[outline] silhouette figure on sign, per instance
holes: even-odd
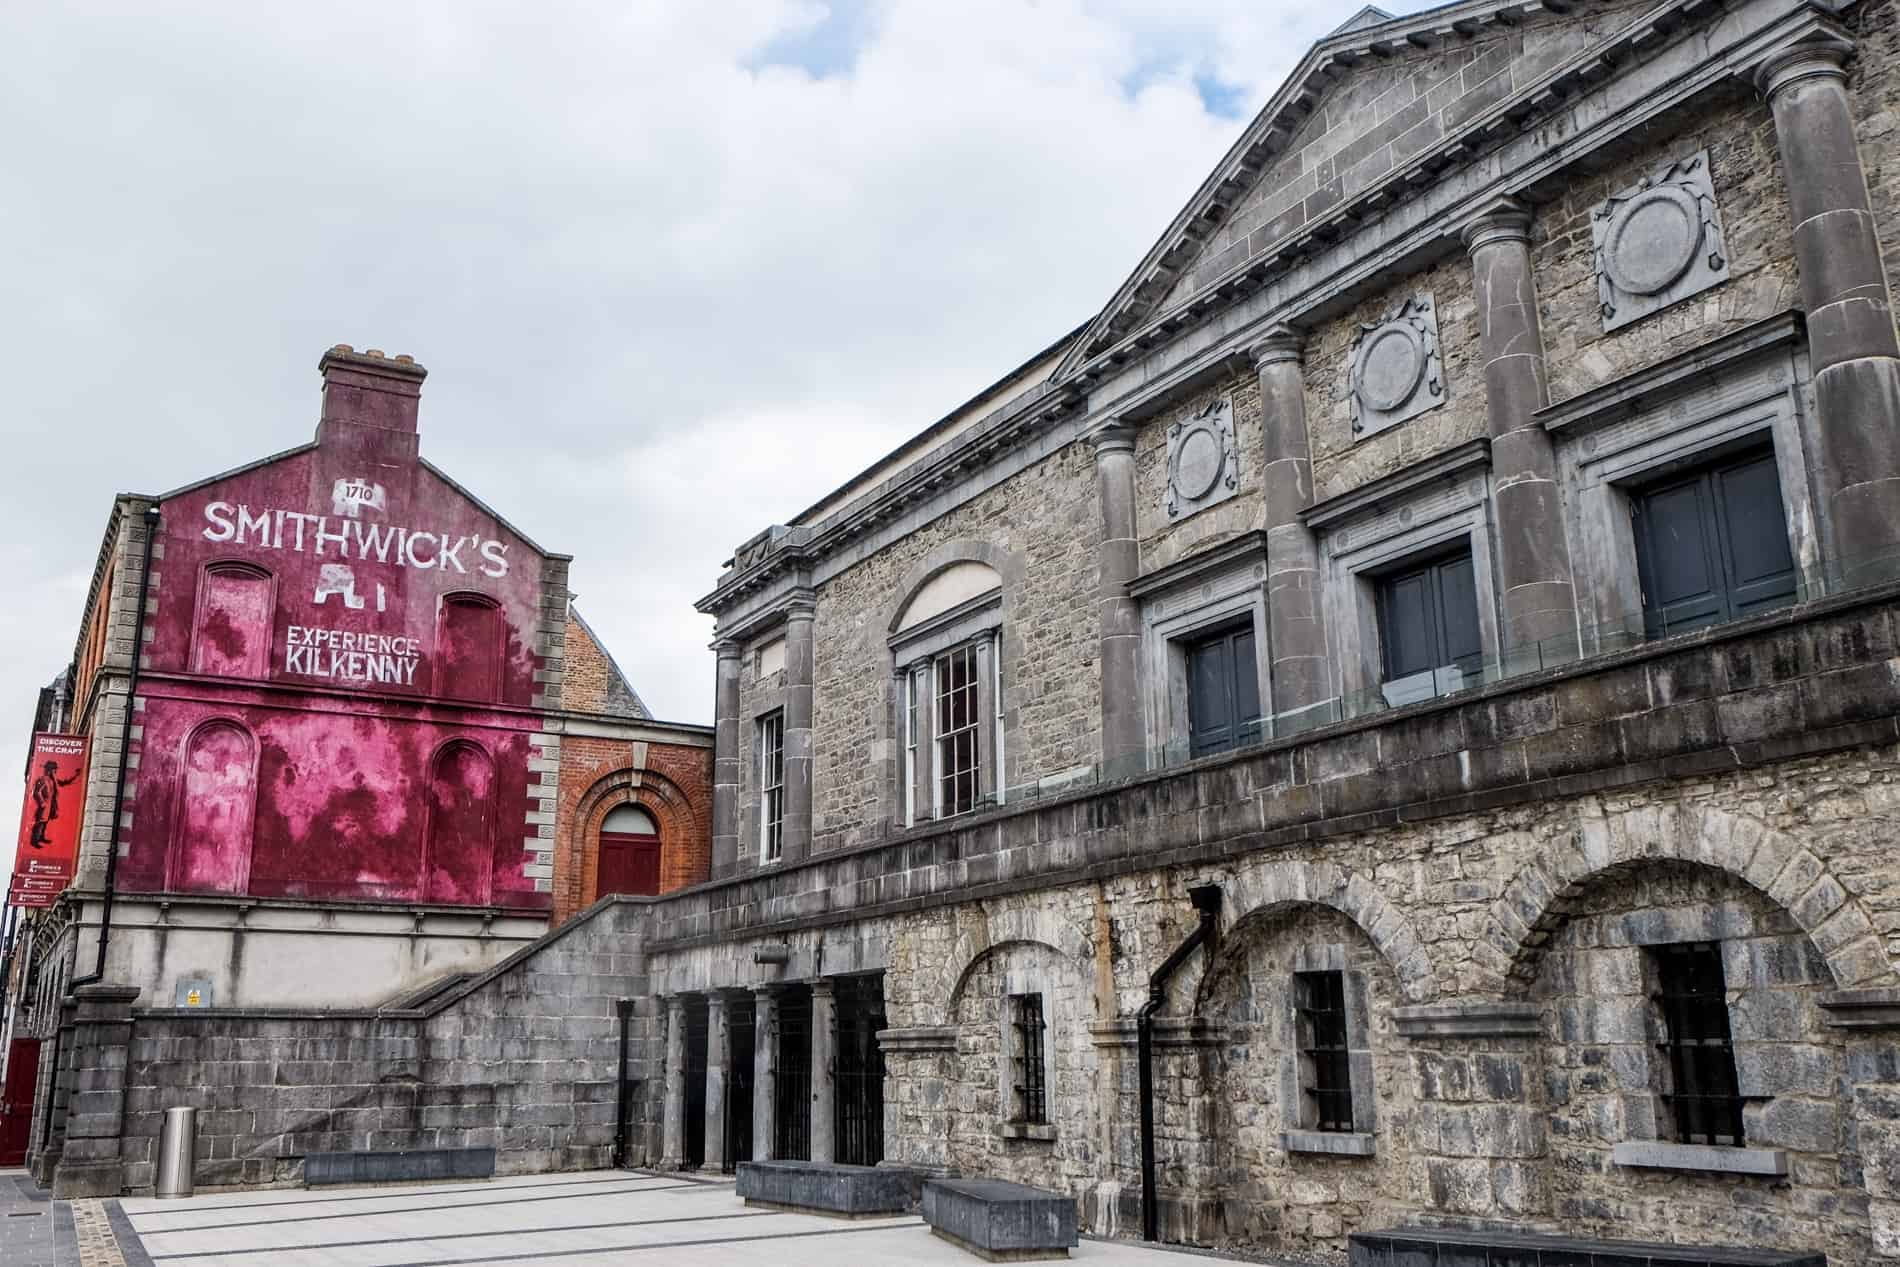
[[[44,849],[49,825],[59,817],[59,789],[72,784],[79,776],[78,770],[63,780],[58,777],[58,767],[56,762],[49,760],[43,764],[42,773],[34,780],[31,789],[34,816],[29,835],[29,845],[35,849]]]

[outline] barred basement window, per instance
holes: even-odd
[[[943,654],[936,662],[937,817],[948,817],[973,811],[979,803],[980,729],[982,720],[978,703],[978,666],[976,645],[967,645]]]
[[[1315,1106],[1314,1130],[1351,1133],[1354,1127],[1343,974],[1339,970],[1296,973],[1303,1056],[1308,1078],[1304,1088]]]
[[[776,712],[759,720],[761,857],[764,862],[775,862],[781,857],[783,828],[783,713]]]
[[[1741,1146],[1744,1142],[1742,1109],[1727,1007],[1725,981],[1719,948],[1712,943],[1685,943],[1652,948],[1661,988],[1656,997],[1663,1011],[1672,1079],[1669,1099],[1676,1121],[1678,1143]]]
[[[1015,1122],[1026,1124],[1046,1124],[1048,1120],[1046,1097],[1043,999],[1040,993],[1012,995],[1010,1001],[1015,1044]]]

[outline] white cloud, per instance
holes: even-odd
[[[1205,110],[1196,75],[1235,85],[1250,114],[1310,40],[1348,15],[1277,0],[967,0],[873,4],[860,20],[821,26],[819,5],[768,0],[521,5],[339,1],[316,8],[200,1],[168,4],[22,4],[0,7],[0,46],[11,51],[0,106],[10,128],[0,233],[13,246],[0,332],[13,364],[0,429],[16,477],[0,537],[13,610],[0,641],[0,813],[8,813],[34,690],[65,665],[111,493],[161,490],[307,439],[315,423],[317,353],[335,341],[413,353],[432,370],[423,401],[423,450],[549,548],[573,552],[582,606],[658,714],[705,721],[711,704],[710,623],[690,610],[734,545],[774,520],[786,519],[1090,314],[1111,293],[1241,127]],[[858,42],[819,74],[763,58],[802,39]]]

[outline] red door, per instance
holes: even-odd
[[[660,842],[657,836],[603,831],[600,835],[596,897],[612,894],[657,895],[659,891],[659,864]]]
[[[16,1167],[24,1165],[30,1139],[41,1039],[16,1038],[11,1043],[5,1078],[4,1098],[0,1098],[0,1167]]]

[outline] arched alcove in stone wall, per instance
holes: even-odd
[[[1367,928],[1336,907],[1308,900],[1273,902],[1240,915],[1225,933],[1199,991],[1199,1011],[1222,1035],[1215,1059],[1202,1061],[1208,1083],[1182,1116],[1191,1137],[1175,1145],[1183,1167],[1205,1166],[1197,1182],[1222,1194],[1219,1241],[1288,1253],[1343,1256],[1350,1230],[1403,1222],[1414,1159],[1414,1076],[1409,1048],[1393,1027],[1393,1010],[1408,1000],[1389,945],[1381,945]],[[1350,1130],[1322,1120],[1317,1073],[1310,1056],[1309,983],[1331,974],[1341,988],[1350,1075]]]
[[[1793,911],[1728,869],[1670,857],[1616,861],[1565,887],[1561,908],[1540,923],[1540,942],[1524,992],[1539,1005],[1541,1079],[1527,1092],[1545,1124],[1538,1153],[1548,1181],[1549,1213],[1582,1234],[1640,1240],[1730,1243],[1826,1250],[1831,1261],[1859,1261],[1867,1234],[1860,1148],[1855,1134],[1852,1035],[1829,1025],[1819,1001],[1835,987],[1835,970]],[[1724,1005],[1716,1011],[1728,1031],[1743,1136],[1709,1139],[1689,1133],[1726,1120],[1715,1105],[1684,1121],[1676,1058],[1669,1046],[1673,1011],[1670,961],[1686,952],[1718,957]],[[1752,1157],[1761,1166],[1779,1158],[1781,1173],[1639,1168],[1618,1157],[1621,1147],[1717,1143],[1716,1152]],[[1721,1082],[1697,1073],[1692,1091],[1722,1090]],[[1829,1220],[1813,1220],[1817,1208],[1835,1212]],[[1656,1200],[1658,1182],[1666,1183],[1667,1200]]]

